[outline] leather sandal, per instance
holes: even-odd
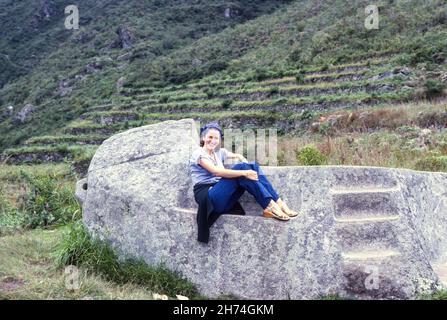
[[[281,200],[278,204],[278,205],[285,214],[290,217],[294,217],[298,216],[299,213],[290,209],[287,207],[286,207],[285,203]]]
[[[288,215],[286,214],[281,210],[281,214],[277,214],[279,213],[273,211],[273,205],[269,204],[270,205],[266,208],[265,208],[263,212],[263,216],[267,218],[275,218],[279,220],[286,221],[287,221],[290,219]]]

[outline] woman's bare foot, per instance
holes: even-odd
[[[283,200],[279,198],[277,201],[278,206],[281,208],[284,213],[290,217],[296,217],[298,214],[298,212],[291,210]]]
[[[274,202],[272,199],[267,208],[264,209],[263,214],[264,217],[275,218],[281,220],[286,221],[290,219],[288,215],[284,212],[282,211],[280,207],[275,201]]]

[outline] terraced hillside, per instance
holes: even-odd
[[[202,0],[187,1],[183,0],[150,0],[146,1],[132,0],[125,2],[117,0],[82,0],[72,3],[62,0],[43,0],[27,3],[22,1],[0,0],[0,7],[0,78],[0,150],[17,143],[33,135],[52,131],[81,114],[83,107],[98,99],[104,99],[114,93],[117,80],[132,73],[132,69],[141,70],[142,66],[159,57],[164,57],[169,53],[188,46],[200,39],[264,15],[268,15],[291,1],[281,0],[270,2],[255,0],[242,1]],[[30,121],[23,122],[7,121],[12,106],[11,115],[17,115],[26,104],[33,104],[37,109]],[[79,16],[79,29],[66,29],[65,24],[68,14],[64,12],[67,5],[77,5]]]
[[[347,156],[333,159],[321,140],[345,134],[332,128],[336,123],[330,115],[338,110],[348,110],[353,113],[371,108],[393,110],[399,105],[444,97],[447,80],[447,28],[447,9],[443,1],[410,1],[405,5],[391,1],[380,2],[381,27],[374,31],[364,27],[366,1],[359,0],[349,5],[339,0],[323,1],[283,1],[276,6],[260,5],[257,1],[228,5],[220,1],[204,6],[211,9],[214,28],[206,36],[203,32],[194,33],[195,41],[190,38],[180,39],[181,33],[170,39],[176,43],[155,54],[152,46],[165,36],[152,19],[149,25],[157,30],[150,34],[147,28],[140,25],[142,12],[137,14],[133,5],[129,13],[140,33],[131,49],[111,48],[105,44],[114,39],[102,28],[110,22],[87,24],[77,36],[87,36],[91,27],[100,28],[94,46],[98,51],[84,51],[84,45],[67,54],[62,45],[48,60],[43,59],[38,68],[45,69],[48,75],[44,77],[37,69],[2,89],[3,108],[12,103],[29,103],[19,111],[6,108],[0,114],[0,141],[1,161],[12,164],[23,163],[74,161],[80,171],[84,169],[98,145],[112,134],[134,127],[170,119],[193,118],[199,121],[218,120],[224,128],[276,128],[281,138],[287,140],[290,134],[295,140],[318,145],[319,149],[334,164],[345,164]],[[77,53],[82,57],[89,52],[96,61],[78,59],[69,77],[60,80],[57,94],[41,93],[47,98],[31,99],[34,92],[21,101],[14,88],[27,88],[29,83],[46,82],[58,68],[55,58]],[[192,9],[174,1],[160,6],[151,2],[158,11],[149,17],[171,21],[169,32],[190,30],[203,25],[200,21],[204,13],[200,0]],[[118,16],[127,6],[120,7],[115,3],[109,8],[101,1],[102,7]],[[414,119],[401,113],[401,123],[411,126]],[[297,156],[282,160],[281,164],[298,164]],[[192,22],[179,29],[175,19]],[[433,121],[427,121],[420,129],[433,127]],[[384,112],[383,122],[396,111]],[[407,162],[390,165],[415,167]],[[330,122],[319,121],[321,117],[329,117]],[[444,156],[439,149],[435,156]],[[43,25],[52,30],[51,23]],[[85,45],[91,44],[89,39],[85,39]],[[186,18],[186,11],[193,15]],[[295,149],[303,147],[300,142]],[[433,112],[426,108],[422,112]]]
[[[227,110],[234,110],[240,101],[245,109],[252,106],[251,101],[265,101],[263,108],[268,110],[274,100],[289,93],[310,98],[306,100],[288,101],[289,104],[303,104],[313,97],[344,92],[341,88],[293,88],[292,84],[305,85],[312,81],[319,83],[352,80],[361,80],[362,67],[345,68],[344,72],[327,72],[334,67],[357,62],[362,63],[377,55],[400,53],[396,65],[433,72],[446,72],[444,64],[447,53],[447,8],[443,0],[397,2],[385,0],[377,3],[380,14],[380,27],[376,30],[365,29],[365,7],[371,3],[366,0],[357,0],[353,3],[339,0],[251,1],[187,1],[183,0],[155,1],[129,1],[125,4],[115,0],[81,0],[81,14],[80,28],[77,32],[62,29],[64,0],[46,0],[30,8],[10,0],[3,0],[2,30],[11,30],[3,40],[1,59],[6,56],[18,66],[22,65],[29,69],[9,73],[15,65],[0,63],[4,76],[11,81],[0,89],[0,151],[21,144],[33,136],[52,135],[87,111],[101,110],[103,104],[148,106],[158,104],[144,113],[158,113],[157,108],[171,108],[173,104],[196,102],[190,109],[191,113],[201,110],[199,102],[207,98],[215,109],[220,100],[232,100],[236,103]],[[360,90],[358,81],[358,88],[345,88],[345,92],[379,91],[375,86]],[[33,9],[40,14],[33,30]],[[303,83],[299,70],[308,71]],[[50,8],[50,18],[45,19],[45,8]],[[123,95],[119,98],[116,94],[124,85]],[[16,21],[26,21],[25,26],[15,25]],[[31,110],[29,117],[20,116]],[[43,3],[43,12],[37,7]],[[328,69],[323,77],[322,69]],[[19,19],[10,18],[21,14]]]
[[[193,118],[198,121],[218,120],[224,128],[278,128],[280,136],[292,132],[305,132],[310,129],[309,120],[315,119],[322,113],[341,109],[356,110],[410,101],[418,97],[419,79],[424,76],[422,72],[400,66],[398,62],[401,54],[379,53],[368,58],[328,67],[318,67],[301,70],[289,70],[288,74],[261,80],[249,79],[241,77],[232,79],[212,80],[205,79],[187,84],[162,88],[126,86],[110,101],[90,107],[77,120],[73,121],[54,135],[36,136],[28,139],[21,147],[6,149],[2,157],[7,163],[61,162],[67,159],[87,163],[99,144],[112,134],[134,127],[170,119]]]

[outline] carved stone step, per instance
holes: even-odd
[[[333,198],[335,218],[342,219],[350,218],[355,219],[360,219],[366,217],[378,217],[382,218],[391,217],[396,217],[396,212],[398,212],[396,197],[400,189],[398,188],[376,188],[374,189],[370,188],[368,189],[332,189],[331,192]]]
[[[383,250],[377,249],[375,250],[364,250],[347,252],[343,252],[342,255],[343,259],[347,260],[348,261],[364,261],[390,258],[391,257],[396,257],[400,256],[400,255],[399,251],[387,249]]]
[[[372,223],[388,221],[394,221],[399,220],[399,216],[395,215],[396,216],[390,216],[386,215],[382,216],[378,215],[371,217],[373,216],[361,215],[357,215],[359,216],[354,216],[342,218],[335,218],[335,221],[341,223]]]
[[[396,219],[391,221],[385,220],[370,222],[344,223],[338,223],[335,225],[335,229],[338,241],[339,241],[342,252],[351,251],[368,250],[368,252],[386,248],[388,250],[397,250],[399,245],[398,240],[398,235],[396,231],[396,223],[398,223]],[[352,256],[356,256],[355,252]]]
[[[396,177],[390,172],[383,171],[382,168],[374,167],[351,167],[351,170],[347,171],[345,166],[339,166],[334,172],[334,177],[335,179],[333,185],[342,188],[360,189],[371,188],[392,188],[397,187]]]

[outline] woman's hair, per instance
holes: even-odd
[[[204,145],[204,138],[209,131],[209,130],[213,129],[217,130],[220,134],[220,138],[222,141],[223,135],[222,130],[218,124],[217,122],[210,122],[200,129],[200,147],[203,147]]]

